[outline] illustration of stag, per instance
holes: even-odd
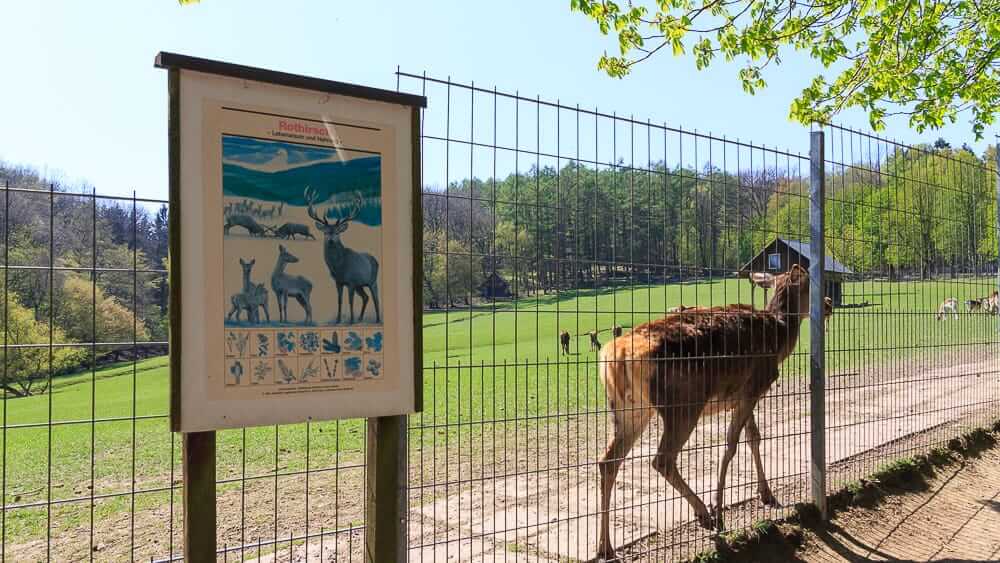
[[[289,222],[282,225],[274,230],[274,236],[278,238],[289,239],[295,240],[295,236],[300,234],[303,238],[314,239],[316,237],[312,234],[307,225]]]
[[[293,296],[303,308],[306,316],[305,321],[308,325],[312,323],[312,309],[310,303],[312,284],[308,279],[300,275],[289,275],[284,272],[286,264],[298,262],[298,258],[287,251],[283,245],[279,245],[279,255],[271,279],[272,288],[275,293],[279,311],[279,321],[288,322],[287,308],[288,298]]]
[[[318,193],[307,187],[304,194],[308,207],[308,214],[315,222],[316,227],[324,233],[324,258],[330,274],[335,283],[338,296],[338,306],[337,323],[341,323],[341,313],[344,287],[348,287],[348,296],[350,311],[350,323],[354,324],[354,293],[360,294],[362,302],[359,320],[363,319],[369,298],[363,289],[367,288],[371,295],[376,315],[376,322],[381,322],[377,284],[378,262],[371,254],[356,251],[345,246],[340,238],[360,212],[361,208],[361,195],[357,194],[353,205],[348,213],[331,224],[326,217],[327,211],[318,214],[313,204],[317,202]]]
[[[244,214],[235,214],[227,217],[224,226],[224,235],[230,235],[230,229],[237,226],[246,229],[250,236],[259,237],[266,236],[271,229],[270,227],[260,224],[251,216]]]
[[[234,315],[237,322],[239,321],[241,312],[246,310],[248,323],[259,323],[259,309],[263,308],[266,319],[269,323],[269,315],[267,290],[263,284],[254,284],[250,278],[251,271],[255,263],[255,258],[247,262],[240,258],[240,263],[243,274],[243,287],[241,292],[231,296],[231,309],[227,316],[227,320],[232,320]]]

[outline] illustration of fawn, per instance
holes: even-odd
[[[306,316],[305,321],[308,324],[312,323],[312,309],[310,303],[312,284],[308,279],[300,275],[289,275],[284,272],[286,264],[298,262],[298,258],[287,251],[283,245],[279,245],[279,256],[270,280],[278,305],[280,322],[288,322],[287,305],[289,297],[294,297],[303,308]]]
[[[248,323],[259,323],[259,308],[263,308],[265,316],[269,322],[269,316],[267,290],[263,284],[255,284],[250,280],[251,270],[255,263],[254,258],[248,262],[240,258],[242,273],[243,284],[241,292],[232,295],[230,299],[231,309],[227,315],[227,320],[233,320],[234,316],[236,321],[240,321],[240,313],[246,311]]]

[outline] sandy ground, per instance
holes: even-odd
[[[470,466],[442,496],[411,510],[411,543],[423,546],[411,551],[411,561],[582,561],[592,558],[597,528],[597,472],[593,462],[603,449],[608,424],[599,420],[587,425],[589,447],[570,446],[582,430],[572,418],[562,424],[556,443],[569,445],[556,463],[546,457],[534,458],[529,450],[518,456],[522,470],[506,469],[502,478],[475,479],[479,472]],[[919,365],[917,361],[871,367],[832,377],[828,382],[828,462],[833,465],[830,490],[848,479],[872,473],[884,460],[924,449],[962,431],[955,421],[973,426],[1000,412],[1000,376],[993,355]],[[657,423],[648,430],[622,469],[613,500],[612,531],[614,544],[628,546],[637,559],[666,548],[670,558],[689,555],[708,546],[712,535],[692,525],[693,512],[650,466],[662,428]],[[764,434],[763,457],[767,474],[780,501],[787,506],[808,499],[808,388],[804,379],[780,382],[758,408],[757,418]],[[716,490],[716,474],[727,414],[708,418],[697,427],[680,458],[682,473],[695,491],[708,503]],[[731,468],[724,503],[742,507],[726,515],[729,528],[749,526],[755,519],[781,517],[785,511],[766,508],[755,500],[755,476],[747,447],[742,447]]]
[[[927,490],[888,497],[878,507],[870,509],[855,508],[838,513],[825,533],[809,534],[804,546],[797,554],[799,560],[814,562],[881,561],[1000,561],[1000,452],[995,448],[983,453],[981,457],[940,469],[930,482]]]

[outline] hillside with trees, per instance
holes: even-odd
[[[35,169],[0,164],[0,184],[11,188],[0,202],[0,219],[7,242],[5,275],[0,281],[0,289],[6,288],[6,331],[8,344],[14,345],[5,361],[8,376],[3,390],[10,396],[23,396],[45,391],[49,373],[57,375],[133,355],[132,339],[140,343],[167,341],[167,289],[165,273],[167,254],[167,207],[117,200],[80,196],[91,193],[89,187],[47,182]],[[165,346],[138,346],[139,356],[166,352]],[[52,349],[51,366],[48,345],[50,341],[56,344],[82,343],[82,346],[58,346]]]
[[[806,166],[759,167],[732,172],[713,167],[666,167],[661,161],[643,169],[626,165],[592,167],[570,161],[559,169],[544,166],[494,179],[467,179],[451,183],[446,189],[425,189],[423,196],[424,224],[424,303],[431,308],[466,305],[476,300],[478,287],[494,270],[509,282],[513,293],[520,296],[570,289],[592,289],[623,283],[665,283],[699,277],[731,275],[775,237],[808,240],[809,227],[808,178],[799,174]],[[859,275],[896,279],[992,272],[997,255],[995,235],[996,149],[991,146],[980,156],[968,148],[955,149],[941,139],[936,143],[876,156],[875,163],[829,164],[827,175],[827,242],[831,253]]]

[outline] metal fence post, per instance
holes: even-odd
[[[825,265],[824,213],[825,209],[825,160],[823,131],[812,131],[810,137],[810,281],[810,396],[811,488],[813,501],[823,520],[827,519],[826,487],[825,408],[825,372],[824,309],[825,285],[824,275]]]
[[[365,559],[367,563],[405,563],[407,556],[407,531],[405,526],[407,505],[406,476],[406,448],[407,416],[388,416],[367,419],[367,502]]]
[[[996,277],[997,275],[997,290],[1000,291],[1000,135],[995,135],[995,142],[994,146],[995,152],[996,191],[995,210],[996,214],[995,219],[994,231],[997,254],[996,264],[997,268]],[[1000,331],[1000,323],[998,323],[997,331]]]

